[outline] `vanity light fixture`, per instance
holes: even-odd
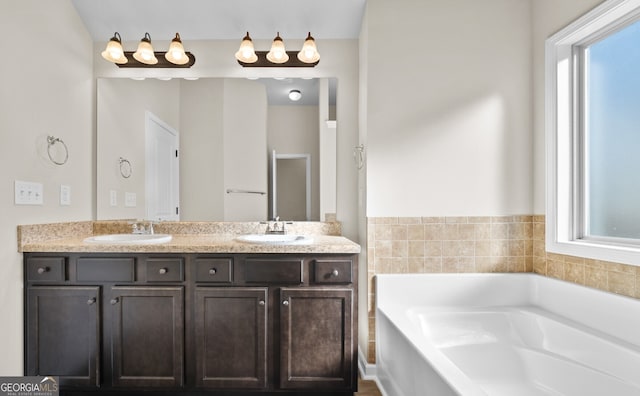
[[[118,64],[127,64],[128,60],[124,53],[123,47],[122,47],[120,34],[116,31],[113,36],[108,43],[105,50],[101,53],[102,57],[108,61]]]
[[[301,62],[306,63],[314,63],[319,61],[320,55],[318,51],[315,43],[315,39],[312,37],[310,31],[307,37],[300,52],[298,52],[297,57]]]
[[[289,91],[289,99],[292,101],[296,101],[300,100],[302,96],[300,91],[296,89]]]
[[[278,64],[286,63],[289,59],[289,56],[287,55],[284,43],[278,32],[272,43],[271,49],[266,55],[266,57],[270,62]]]
[[[253,44],[252,40],[250,36],[248,31],[246,35],[243,39],[239,49],[235,55],[236,59],[240,62],[249,63],[254,63],[258,60]]]
[[[179,33],[176,33],[170,44],[167,52],[155,52],[151,44],[151,37],[149,33],[145,33],[138,46],[137,51],[124,51],[122,45],[120,34],[116,32],[107,45],[106,49],[101,53],[102,57],[108,61],[115,63],[118,67],[125,68],[125,67],[138,68],[148,67],[161,68],[190,68],[195,62],[195,56],[189,52],[185,52]]]
[[[141,40],[137,48],[137,50],[133,55],[134,59],[141,63],[149,65],[154,65],[158,63],[158,60],[155,56],[153,48],[151,44],[151,38],[149,33],[145,33],[145,36]]]
[[[189,58],[186,54],[183,46],[181,40],[179,33],[176,33],[175,39],[172,39],[169,49],[165,54],[165,59],[171,63],[178,65],[183,65],[189,62]]]
[[[286,50],[284,42],[278,32],[272,43],[270,51],[255,51],[252,41],[248,32],[243,39],[239,49],[235,54],[235,56],[239,64],[244,67],[313,67],[317,65],[320,59],[320,55],[317,49],[314,39],[309,32],[302,48],[299,52]]]

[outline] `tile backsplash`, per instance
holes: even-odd
[[[387,273],[444,273],[467,272],[532,272],[640,299],[640,267],[549,253],[545,249],[545,215],[516,215],[512,216],[444,217],[376,217],[367,219],[367,246],[369,334],[368,361],[375,364],[375,275]]]

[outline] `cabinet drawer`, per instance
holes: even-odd
[[[108,258],[79,258],[77,261],[77,270],[76,272],[78,281],[106,281],[129,282],[135,280],[135,258]]]
[[[233,259],[229,258],[200,258],[195,260],[196,264],[196,282],[222,283],[232,283],[232,269]]]
[[[300,284],[304,282],[303,273],[303,259],[246,259],[243,266],[243,277],[246,283],[273,283],[296,284]]]
[[[184,273],[183,266],[183,258],[151,258],[146,260],[146,274],[148,282],[180,282],[184,280],[183,273]]]
[[[314,260],[314,279],[316,283],[330,284],[345,283],[352,283],[352,261],[347,259],[342,260]]]
[[[27,270],[27,279],[30,281],[64,281],[66,277],[65,272],[66,257],[33,257],[28,259]]]

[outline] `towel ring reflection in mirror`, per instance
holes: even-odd
[[[358,170],[362,169],[364,165],[364,146],[365,145],[361,144],[359,145],[354,147],[353,153],[355,162]]]
[[[120,156],[119,161],[119,167],[120,173],[123,178],[127,178],[131,177],[132,171],[132,167],[130,161]]]
[[[66,164],[69,156],[68,149],[64,141],[59,138],[49,135],[47,138],[48,147],[47,148],[47,153],[50,160],[56,165],[62,165]],[[60,160],[56,159],[59,157],[57,154],[62,154],[63,153],[64,159]],[[61,144],[56,149],[55,147],[57,143]],[[61,145],[62,149],[59,148]]]

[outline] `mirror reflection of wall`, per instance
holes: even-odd
[[[268,153],[274,148],[281,152],[303,152],[312,155],[312,220],[320,220],[321,201],[335,201],[335,194],[330,199],[320,198],[320,184],[322,164],[319,133],[327,119],[335,116],[335,104],[318,104],[318,85],[328,85],[327,79],[303,81],[313,89],[302,89],[302,104],[273,100],[270,92],[284,91],[297,82],[293,79],[277,80],[269,79],[273,89],[258,81],[239,79],[202,78],[196,81],[174,79],[170,81],[151,79],[140,81],[128,79],[99,79],[97,94],[98,117],[96,206],[98,219],[146,218],[145,203],[147,198],[145,187],[144,114],[149,111],[179,132],[180,221],[250,221],[265,220],[268,215],[267,194],[226,194],[227,190],[245,190],[255,192],[269,192],[268,179]],[[120,176],[112,160],[120,157],[125,157],[132,161],[135,175],[125,180]],[[136,194],[136,205],[124,205],[125,193]],[[307,103],[310,90],[315,99]],[[336,168],[334,163],[328,169]],[[112,200],[115,191],[116,201]]]

